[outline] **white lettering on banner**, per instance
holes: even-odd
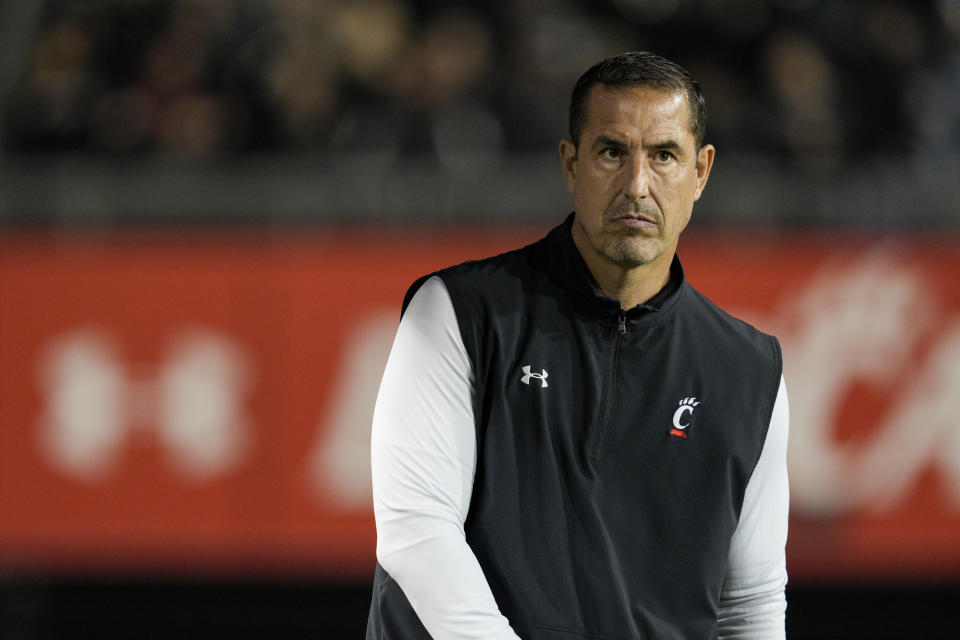
[[[878,250],[867,254],[853,266],[831,265],[792,301],[776,323],[761,323],[779,336],[784,348],[785,374],[790,392],[791,425],[789,451],[792,502],[797,513],[832,517],[858,508],[882,513],[902,501],[920,473],[935,465],[948,474],[960,509],[960,334],[960,319],[941,333],[925,361],[916,363],[918,342],[941,312],[931,301],[934,297],[922,277]],[[857,381],[889,386],[896,397],[889,411],[855,443],[837,443],[833,438],[843,401]],[[893,386],[901,380],[909,380],[901,389]],[[904,377],[903,371],[917,372]]]
[[[41,358],[40,385],[45,404],[40,424],[41,447],[51,465],[65,474],[91,482],[106,476],[116,465],[129,429],[152,426],[181,476],[193,480],[208,480],[236,466],[248,448],[252,425],[240,402],[251,381],[248,360],[238,345],[215,331],[194,328],[181,331],[172,341],[155,376],[132,377],[107,332],[83,328],[55,339]]]
[[[309,460],[307,472],[313,487],[327,499],[345,508],[369,509],[372,503],[370,452],[370,435],[374,408],[380,383],[399,322],[399,316],[395,309],[377,311],[365,317],[347,337],[343,352],[342,363],[330,393],[331,405],[326,415],[321,417],[316,445]]]

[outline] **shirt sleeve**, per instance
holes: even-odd
[[[789,410],[785,383],[782,376],[763,449],[746,489],[740,519],[732,539],[728,560],[728,567],[721,593],[718,617],[720,638],[727,640],[773,640],[785,638],[786,585],[787,579],[785,552],[788,525],[789,495],[786,458],[789,423]]]
[[[377,532],[377,559],[385,571],[397,582],[432,638],[442,639],[519,640],[496,603],[478,561],[465,540],[464,523],[470,502],[476,461],[472,368],[460,335],[453,304],[441,279],[433,276],[422,285],[404,312],[384,373],[374,412],[371,441],[371,454],[374,508]]]

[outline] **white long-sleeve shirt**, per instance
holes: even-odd
[[[471,367],[449,295],[441,279],[430,278],[413,297],[401,321],[383,377],[374,413],[371,447],[378,562],[399,585],[428,632],[436,639],[506,640],[518,637],[500,612],[479,563],[466,541],[464,524],[469,507],[477,459],[473,401],[474,389]],[[782,378],[761,456],[747,485],[739,522],[732,538],[718,616],[720,639],[773,640],[784,637],[786,568],[785,557],[789,498],[786,461],[789,416],[785,384]]]

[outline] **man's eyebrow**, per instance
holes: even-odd
[[[627,149],[627,144],[623,141],[604,135],[599,135],[593,142],[591,146],[592,148],[605,147],[611,147],[621,149]]]
[[[620,149],[628,149],[628,144],[622,140],[601,134],[595,138],[591,146],[593,148],[605,148],[610,147]],[[671,151],[678,155],[683,151],[682,146],[676,140],[668,139],[663,141],[644,145],[647,149],[656,151],[663,150]]]
[[[664,141],[650,144],[645,146],[650,149],[657,150],[667,150],[677,152],[683,151],[681,146],[676,140],[668,139]]]

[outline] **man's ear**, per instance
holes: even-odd
[[[697,156],[696,177],[695,201],[699,199],[705,188],[711,170],[713,165],[715,153],[715,146],[706,143],[699,151]]]
[[[561,160],[562,170],[568,191],[572,194],[573,192],[576,168],[577,154],[576,146],[568,139],[564,139],[560,142],[559,149],[559,153]]]

